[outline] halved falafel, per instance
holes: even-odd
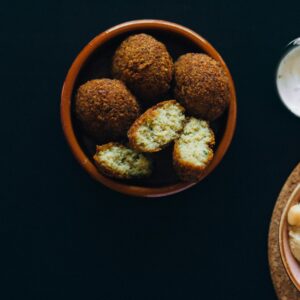
[[[175,142],[173,153],[173,165],[179,177],[184,181],[195,181],[199,180],[203,172],[211,161],[214,154],[212,148],[215,143],[215,137],[213,131],[211,130],[207,121],[197,119],[193,117],[187,118],[187,120],[183,130],[179,138]]]
[[[144,155],[136,152],[128,148],[121,144],[117,143],[109,143],[96,147],[96,153],[94,156],[94,160],[100,172],[110,177],[122,179],[140,178],[150,176],[152,169],[152,165],[151,160]]]
[[[214,120],[220,116],[223,113],[227,106],[229,101],[229,79],[220,63],[205,54],[195,53],[188,53],[179,57],[175,64],[175,97],[184,103],[188,112],[192,115],[208,120]]]
[[[87,82],[79,87],[75,101],[75,110],[77,118],[80,120],[83,127],[88,133],[99,141],[114,140],[123,137],[125,137],[130,126],[139,115],[140,111],[139,105],[136,99],[121,81],[109,79],[96,79]]]
[[[184,113],[185,109],[175,100],[168,100],[159,103],[150,108],[137,119],[129,129],[128,134],[129,141],[132,148],[140,152],[158,152],[178,137],[184,125],[185,117]]]
[[[130,89],[141,99],[152,100],[163,95],[169,90],[173,71],[173,61],[164,44],[161,43],[151,36],[146,34],[136,34],[124,40],[114,54],[112,66],[112,72],[114,77],[125,82]]]

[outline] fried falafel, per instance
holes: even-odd
[[[117,143],[109,143],[96,147],[96,153],[94,156],[94,160],[99,171],[108,176],[114,178],[124,179],[139,178],[146,177],[150,175],[152,170],[152,165],[151,160],[144,155],[136,152],[128,148],[121,144]]]
[[[131,147],[137,151],[144,152],[155,152],[159,151],[178,137],[183,127],[185,118],[184,112],[185,110],[179,103],[174,100],[168,100],[159,103],[150,108],[137,119],[130,128],[128,132],[128,136]]]
[[[214,154],[212,148],[215,143],[215,137],[213,131],[211,130],[207,121],[197,119],[193,117],[187,118],[187,120],[183,130],[179,138],[175,141],[173,153],[173,165],[179,177],[184,181],[195,181],[199,180],[203,172],[212,160]]]
[[[95,138],[100,141],[115,140],[119,138],[125,137],[130,126],[139,115],[140,111],[139,105],[136,99],[121,81],[109,79],[96,79],[87,82],[79,87],[75,100],[75,111],[77,116],[86,132]]]
[[[114,54],[112,66],[112,72],[114,77],[125,82],[128,87],[140,98],[146,100],[152,100],[161,96],[168,92],[172,78],[173,68],[173,61],[164,44],[149,35],[141,33],[131,36],[124,40]]]
[[[229,88],[229,79],[220,63],[205,54],[195,53],[188,53],[179,57],[174,66],[175,70],[175,98],[184,103],[188,112],[192,115],[208,120],[214,120],[222,114],[228,105],[230,93]]]

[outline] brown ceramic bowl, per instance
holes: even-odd
[[[283,263],[289,277],[294,284],[296,288],[300,291],[300,264],[294,257],[290,249],[289,242],[288,226],[289,227],[287,220],[287,215],[289,210],[291,206],[300,202],[300,185],[299,183],[293,192],[287,202],[282,214],[280,222],[279,231],[279,245],[281,257]]]
[[[87,136],[81,129],[73,115],[74,95],[79,85],[91,79],[105,77],[111,77],[110,72],[111,60],[114,52],[122,40],[128,36],[137,33],[149,33],[165,44],[174,60],[179,56],[188,52],[202,52],[206,53],[221,63],[225,69],[230,80],[230,102],[227,111],[216,121],[211,124],[216,135],[216,146],[214,159],[203,174],[202,179],[212,172],[222,159],[230,144],[234,133],[236,122],[236,97],[234,85],[229,70],[219,53],[201,36],[187,28],[174,23],[158,20],[138,20],[120,24],[105,31],[89,42],[79,54],[69,70],[63,86],[61,98],[61,119],[64,133],[73,154],[83,168],[89,173],[91,177],[108,187],[119,192],[134,196],[153,197],[159,197],[177,193],[194,185],[196,183],[188,183],[179,181],[172,168],[171,147],[157,154],[155,158],[156,164],[159,165],[158,171],[153,174],[151,178],[137,181],[120,181],[103,176],[94,165],[92,157],[95,151],[95,142]]]

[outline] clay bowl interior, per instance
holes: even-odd
[[[92,157],[94,153],[97,142],[89,137],[81,128],[74,114],[74,97],[79,86],[89,80],[104,77],[112,78],[110,70],[113,53],[121,42],[130,35],[143,32],[153,36],[165,44],[174,61],[181,55],[188,52],[203,52],[220,61],[227,71],[230,78],[231,99],[227,111],[218,119],[210,124],[216,136],[215,156],[211,164],[203,174],[202,179],[212,171],[221,160],[229,145],[235,128],[236,114],[236,102],[234,86],[228,70],[221,57],[208,42],[190,30],[179,25],[167,22],[154,20],[144,20],[125,23],[112,28],[98,36],[85,47],[76,59],[70,69],[64,84],[62,93],[61,112],[62,123],[65,135],[73,153],[79,162],[92,177],[107,186],[118,191],[131,195],[149,197],[162,196],[175,193],[191,186],[195,183],[186,183],[179,181],[172,167],[172,144],[159,153],[153,154],[154,172],[150,178],[141,180],[122,181],[108,178],[100,174],[94,166]],[[159,100],[174,99],[171,88],[169,95]],[[156,102],[141,106],[144,110]]]
[[[289,239],[288,228],[287,215],[290,207],[300,202],[300,183],[298,185],[291,195],[283,211],[280,222],[279,231],[279,243],[281,258],[288,274],[291,280],[294,284],[296,288],[300,291],[300,262],[297,261],[292,254],[289,245]]]

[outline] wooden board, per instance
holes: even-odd
[[[283,264],[281,260],[278,241],[278,237],[279,225],[282,212],[285,205],[289,197],[298,183],[300,183],[300,162],[293,171],[287,180],[282,189],[276,202],[271,220],[269,231],[268,248],[268,254],[270,270],[273,283],[275,290],[277,295],[280,300],[300,300],[300,294],[293,285],[288,276],[284,268]]]

